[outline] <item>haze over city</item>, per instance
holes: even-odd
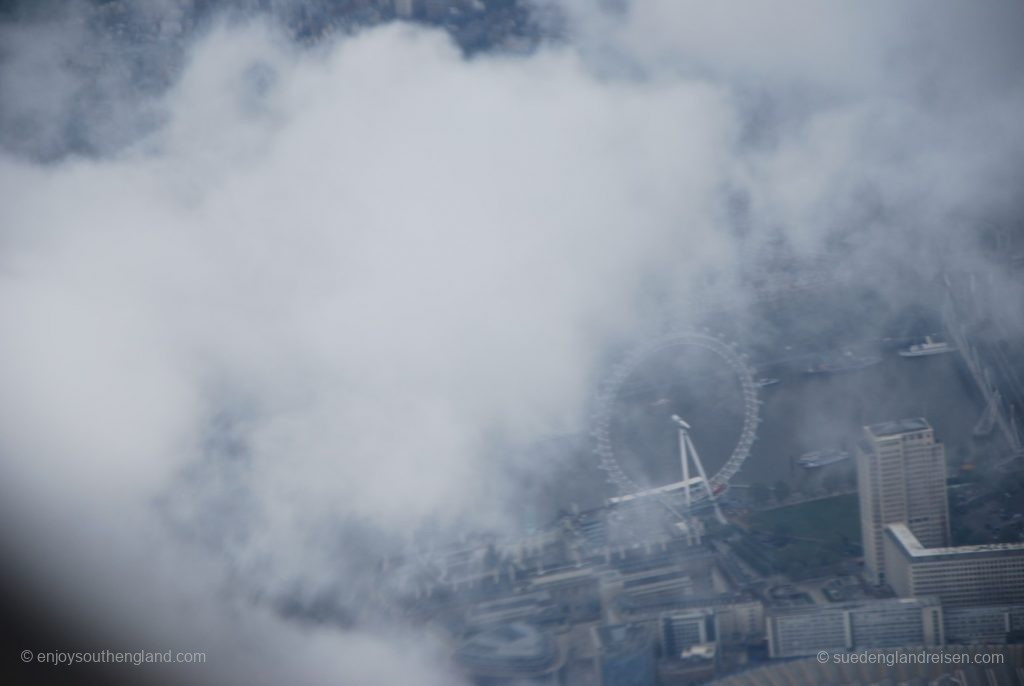
[[[901,663],[912,677],[1017,685],[1024,662],[1024,345],[1024,8],[1013,2],[814,3],[532,0],[13,0],[0,4],[0,489],[5,663],[14,683],[320,684],[369,685],[882,683]],[[887,657],[859,677],[835,655],[946,655],[933,670]]]

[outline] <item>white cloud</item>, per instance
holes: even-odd
[[[481,58],[466,62],[440,33],[396,27],[368,32],[315,55],[299,55],[265,28],[217,31],[196,48],[181,80],[166,96],[167,127],[114,158],[42,168],[11,160],[4,162],[6,240],[0,318],[7,323],[0,368],[11,382],[0,389],[8,473],[29,501],[52,503],[39,535],[72,525],[84,540],[71,555],[90,557],[97,576],[112,557],[131,559],[138,594],[175,597],[174,589],[154,592],[144,550],[161,544],[157,523],[143,527],[138,518],[168,493],[176,521],[199,529],[224,527],[224,561],[261,592],[282,592],[297,582],[327,583],[345,563],[317,549],[325,540],[322,523],[358,518],[395,535],[407,534],[429,516],[499,527],[505,518],[503,485],[493,483],[493,436],[525,441],[579,423],[601,339],[633,322],[632,307],[649,270],[694,268],[722,242],[710,225],[713,196],[734,131],[731,111],[720,89],[696,81],[641,84],[598,80],[570,51],[548,51],[529,58]],[[244,457],[220,482],[213,467],[184,482],[176,474],[225,457],[201,449],[217,413],[229,416]],[[210,511],[235,498],[243,515]],[[693,227],[703,240],[678,235],[679,226]],[[192,561],[170,559],[162,563],[193,569]]]

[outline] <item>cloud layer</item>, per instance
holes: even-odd
[[[998,7],[977,15],[957,7],[835,8],[812,4],[784,15],[758,2],[740,12],[669,2],[638,2],[617,13],[567,6],[571,40],[526,56],[462,56],[441,32],[398,24],[299,49],[264,21],[217,26],[189,46],[180,75],[155,101],[111,104],[139,127],[104,154],[41,164],[9,152],[0,157],[0,444],[7,537],[37,572],[40,591],[73,603],[116,635],[133,626],[172,642],[207,640],[218,683],[451,683],[441,643],[366,614],[348,628],[307,629],[272,612],[282,598],[324,598],[352,611],[375,552],[399,549],[429,522],[443,528],[515,530],[517,492],[500,478],[507,449],[583,425],[588,397],[608,346],[654,326],[667,300],[676,318],[694,318],[711,292],[749,301],[742,274],[761,246],[781,238],[803,255],[825,253],[840,239],[855,270],[894,250],[909,270],[929,278],[939,262],[909,260],[924,237],[970,264],[974,222],[1016,217],[1022,153],[1019,51],[1005,26],[1020,15]],[[49,64],[48,43],[29,40],[30,29],[6,28],[26,40],[4,67],[4,89],[67,116],[65,79],[25,86],[25,64]],[[47,120],[37,130],[49,140],[61,129]],[[83,121],[89,131],[106,130],[110,121]],[[233,639],[214,639],[227,627],[241,627]],[[545,464],[516,465],[544,477]]]

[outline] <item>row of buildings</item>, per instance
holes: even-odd
[[[934,595],[914,598],[896,598],[806,607],[770,613],[767,618],[767,635],[770,658],[786,658],[815,655],[822,651],[830,652],[921,646],[966,645],[975,644],[996,645],[1024,642],[1024,604],[964,606],[945,607]]]
[[[749,664],[748,653],[772,659],[798,658],[828,652],[976,645],[1004,645],[1024,642],[1024,604],[944,605],[938,597],[888,598],[798,606],[778,606],[754,594],[736,591],[715,593],[696,578],[680,584],[665,584],[665,574],[653,569],[621,576],[602,573],[575,576],[573,583],[552,591],[536,591],[509,599],[473,605],[468,611],[466,638],[456,657],[467,671],[489,684],[518,683],[578,683],[568,675],[587,675],[580,682],[609,686],[698,683]],[[633,604],[632,593],[638,589],[651,601],[640,607]],[[598,611],[573,616],[572,604]],[[696,567],[686,571],[700,575],[704,560],[699,555]]]
[[[1024,543],[951,546],[944,446],[935,440],[933,427],[921,417],[866,426],[856,451],[865,580],[880,590],[889,589],[898,597],[792,607],[767,607],[763,613],[769,658],[791,658],[843,651],[955,645],[998,645],[1024,642]],[[665,617],[662,622],[690,623],[690,630],[672,634],[695,637],[688,644],[696,645],[709,634],[698,632],[699,615]],[[680,644],[662,637],[663,648],[679,651]]]
[[[588,683],[606,686],[701,683],[719,674],[740,671],[765,659],[787,659],[854,650],[891,650],[914,646],[940,651],[945,646],[1009,644],[1024,642],[1024,545],[950,546],[944,448],[925,419],[913,419],[868,426],[856,451],[867,594],[861,601],[785,603],[747,573],[723,545],[696,544],[677,530],[663,508],[637,503],[566,515],[556,526],[516,543],[450,552],[428,575],[415,575],[414,606],[426,621],[440,622],[458,636],[453,657],[477,683],[490,685],[518,683],[545,684]]]

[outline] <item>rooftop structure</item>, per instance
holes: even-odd
[[[474,677],[502,678],[512,680],[541,678],[550,675],[557,671],[565,660],[552,633],[524,623],[510,623],[472,634],[463,641],[454,654],[455,661]]]
[[[516,622],[528,622],[538,624],[546,624],[562,622],[566,619],[566,615],[554,601],[550,593],[544,592],[532,592],[500,597],[500,598],[479,603],[471,607],[466,613],[466,621],[471,625],[480,626],[506,624]]]
[[[915,558],[938,558],[951,559],[956,557],[976,559],[987,556],[998,556],[1010,553],[1024,551],[1024,543],[995,543],[958,546],[926,547],[916,538],[911,530],[905,524],[892,524],[887,527],[889,536],[899,541],[900,546],[906,555]]]
[[[924,432],[933,430],[930,424],[924,418],[907,418],[898,420],[878,423],[865,427],[868,433],[877,438],[893,436],[914,432]]]

